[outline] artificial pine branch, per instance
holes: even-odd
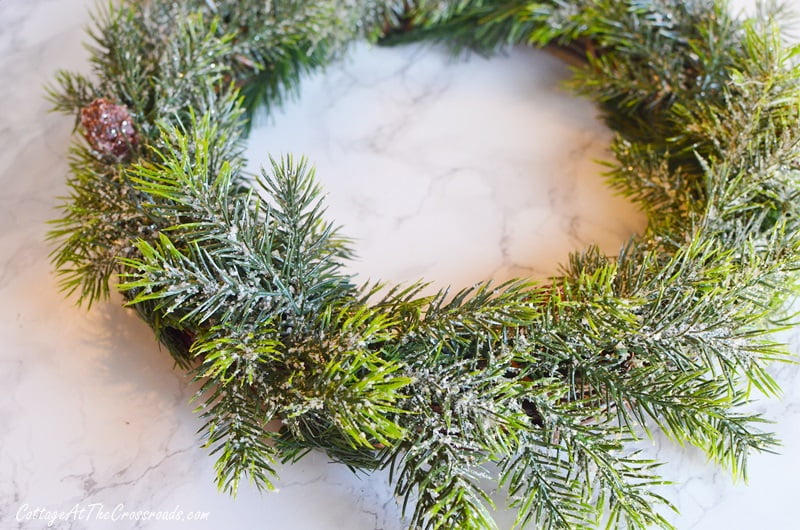
[[[51,94],[55,109],[75,116],[84,137],[73,146],[69,197],[50,237],[57,243],[52,257],[65,289],[88,303],[106,296],[115,275],[127,300],[202,387],[197,395],[206,445],[216,457],[217,486],[234,494],[244,478],[260,489],[272,489],[279,461],[292,461],[317,448],[356,470],[388,467],[414,528],[494,528],[481,478],[493,478],[506,487],[519,524],[544,528],[671,527],[658,506],[669,503],[652,489],[665,482],[653,463],[627,451],[626,443],[643,438],[654,424],[677,442],[693,444],[740,477],[752,452],[772,450],[777,440],[759,429],[762,417],[741,412],[754,389],[773,396],[780,392],[766,369],[768,362],[789,360],[784,347],[767,339],[787,298],[796,291],[800,244],[797,204],[800,92],[794,54],[768,25],[733,20],[723,2],[663,0],[489,1],[301,1],[155,0],[100,10],[93,34],[92,77],[62,72]],[[593,248],[573,254],[561,274],[545,284],[522,280],[421,296],[422,282],[405,287],[358,286],[343,268],[353,251],[326,218],[313,170],[304,159],[275,159],[253,186],[243,173],[242,139],[256,106],[274,106],[298,87],[303,74],[333,60],[359,35],[385,42],[425,38],[489,54],[513,44],[560,47],[581,58],[572,87],[598,103],[616,136],[609,180],[647,212],[649,228],[610,258]],[[266,428],[271,420],[282,420],[279,433]]]

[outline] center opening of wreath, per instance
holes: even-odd
[[[516,49],[490,59],[475,56],[455,58],[442,48],[410,46],[383,48],[360,45],[342,61],[302,82],[299,96],[272,111],[268,118],[257,118],[248,144],[249,171],[268,165],[267,155],[305,155],[316,168],[317,180],[324,190],[328,219],[341,226],[342,235],[352,238],[357,257],[348,266],[359,282],[379,280],[393,284],[426,279],[435,288],[463,288],[488,278],[498,282],[519,277],[544,279],[557,273],[570,253],[596,243],[605,254],[617,255],[622,244],[645,227],[645,215],[606,185],[600,160],[613,160],[609,147],[613,134],[603,125],[593,104],[576,97],[561,86],[570,71],[559,59],[532,49]]]

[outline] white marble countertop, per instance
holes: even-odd
[[[245,486],[235,500],[217,492],[213,483],[213,460],[198,444],[199,419],[191,413],[189,381],[157,346],[148,328],[114,299],[85,311],[58,293],[44,237],[59,196],[65,194],[66,154],[73,121],[49,112],[42,85],[51,81],[57,68],[87,71],[84,29],[93,0],[0,0],[0,295],[0,528],[47,528],[47,515],[75,510],[83,519],[55,522],[55,528],[267,528],[301,530],[397,530],[405,528],[384,473],[358,477],[318,453],[280,470],[279,493],[261,495]],[[554,58],[534,50],[516,50],[490,61],[477,57],[454,61],[438,48],[378,49],[361,45],[344,62],[304,81],[302,97],[253,132],[248,151],[254,169],[272,153],[306,154],[318,166],[318,176],[328,192],[329,212],[355,240],[360,257],[353,268],[361,277],[395,282],[426,278],[438,286],[464,286],[486,278],[543,277],[554,272],[568,252],[594,242],[610,253],[645,223],[642,215],[604,186],[597,159],[608,159],[609,132],[596,121],[593,106],[559,90],[568,70]],[[792,529],[800,527],[796,502],[800,472],[800,384],[797,366],[775,368],[786,395],[782,400],[759,400],[754,407],[776,423],[773,428],[784,442],[782,454],[752,457],[749,485],[734,484],[727,473],[706,462],[698,451],[674,446],[657,436],[644,450],[667,463],[661,471],[677,484],[662,491],[682,512],[668,517],[680,529]],[[206,520],[143,522],[102,520],[141,510],[177,510]],[[782,336],[800,353],[800,327]],[[510,528],[510,515],[500,515],[502,528]]]

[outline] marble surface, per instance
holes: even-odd
[[[60,195],[65,194],[66,152],[73,120],[49,113],[42,88],[59,68],[86,70],[87,54],[81,45],[91,0],[0,0],[0,331],[0,528],[69,528],[266,528],[308,530],[398,530],[405,527],[383,473],[356,476],[318,454],[280,470],[279,493],[261,495],[245,486],[235,500],[218,493],[213,484],[213,461],[199,445],[196,433],[201,424],[188,403],[192,385],[155,344],[149,330],[114,299],[86,311],[58,294],[44,237]],[[596,120],[594,107],[560,90],[568,69],[550,56],[531,50],[516,50],[490,61],[477,57],[454,61],[438,48],[377,49],[361,45],[344,62],[304,81],[302,96],[254,130],[248,149],[253,171],[272,153],[306,154],[317,166],[320,180],[328,192],[329,212],[356,241],[359,257],[352,268],[361,278],[406,281],[424,277],[438,286],[463,286],[486,278],[541,277],[554,273],[568,252],[594,242],[611,254],[645,223],[642,215],[604,186],[598,159],[608,159],[609,132]],[[758,400],[752,407],[771,419],[784,444],[781,456],[757,455],[751,461],[749,485],[738,484],[692,449],[675,447],[658,436],[643,446],[648,455],[667,462],[662,473],[677,483],[663,491],[681,511],[668,517],[680,529],[800,528],[796,502],[800,460],[800,389],[797,366],[784,366],[774,369],[786,392],[781,400]],[[141,510],[181,513],[181,521],[131,521]],[[800,353],[800,328],[782,335]],[[498,514],[502,529],[511,527],[509,513]]]

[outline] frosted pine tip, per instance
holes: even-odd
[[[128,158],[138,144],[139,138],[128,110],[125,106],[115,104],[103,98],[98,98],[81,110],[81,123],[86,140],[94,150],[102,154],[113,158],[118,162]]]

